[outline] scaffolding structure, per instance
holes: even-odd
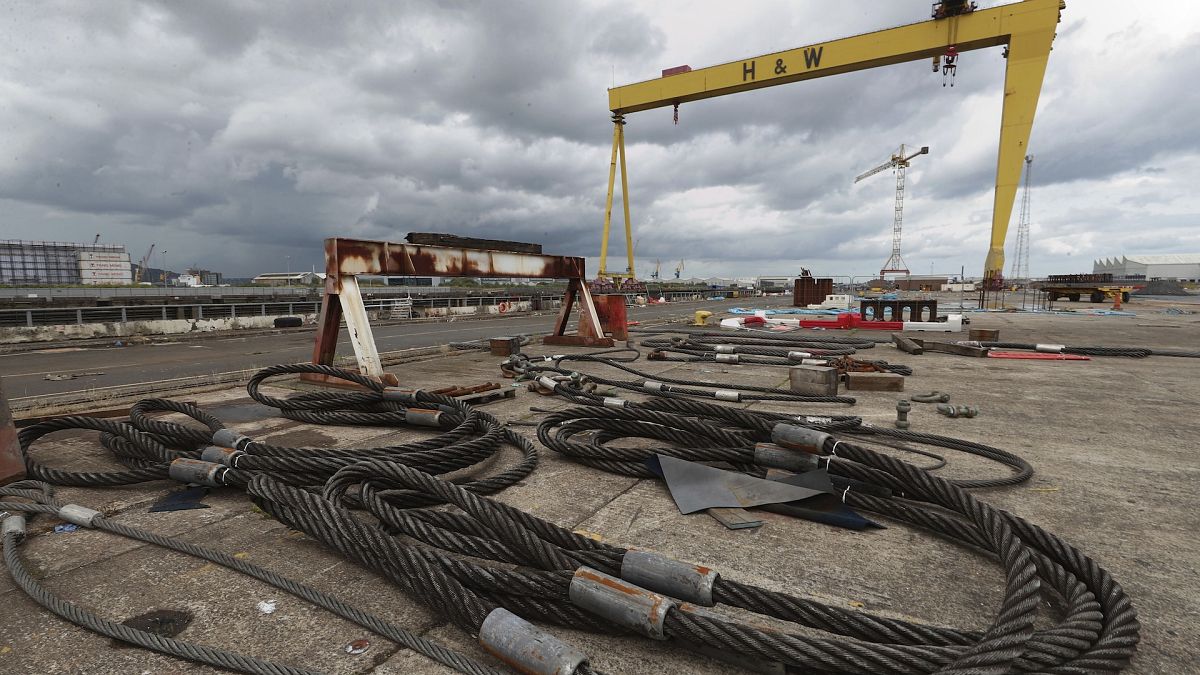
[[[1012,281],[1020,280],[1026,283],[1030,280],[1029,269],[1030,247],[1030,192],[1033,155],[1025,155],[1024,185],[1019,215],[1015,252],[1009,276]]]
[[[84,272],[101,265],[105,270],[104,277],[110,277],[114,283],[130,283],[129,258],[124,246],[115,244],[94,244],[48,241],[0,240],[0,285],[74,285],[85,283]],[[119,269],[123,263],[125,269]]]

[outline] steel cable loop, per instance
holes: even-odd
[[[976,633],[890,621],[802,601],[718,577],[713,595],[718,601],[852,639],[812,639],[676,611],[668,615],[667,634],[746,655],[770,658],[792,666],[844,672],[968,672],[1116,670],[1129,660],[1137,643],[1137,619],[1122,589],[1097,564],[1042,530],[975,500],[958,486],[845,437],[837,442],[837,456],[829,468],[893,487],[908,499],[886,499],[851,490],[846,496],[853,505],[890,514],[994,553],[1006,571],[1005,601],[988,631]],[[333,475],[277,474],[229,468],[227,481],[244,487],[261,509],[387,577],[465,630],[475,632],[490,610],[503,605],[532,620],[606,631],[612,626],[570,604],[567,591],[573,570],[582,564],[618,575],[625,551],[578,535],[380,454],[340,467]],[[596,397],[579,392],[577,398],[590,402],[582,414],[555,413],[538,429],[539,437],[553,429],[563,436],[557,441],[584,456],[632,433],[665,443],[694,445],[709,438],[709,447],[729,453],[721,460],[751,471],[753,442],[769,437],[771,428],[781,420],[834,431],[870,442],[875,430],[854,417],[757,413],[680,397],[610,408],[598,407]],[[1064,619],[1044,631],[1034,631],[1039,579],[1062,599]],[[391,501],[397,494],[413,502],[454,504],[460,511],[447,512],[399,507]],[[516,571],[483,566],[457,556],[522,565]],[[596,465],[632,466],[635,455],[596,459]],[[345,508],[363,506],[378,518],[378,524],[364,522]],[[325,480],[322,495],[305,490],[300,478]],[[519,444],[520,435],[504,428],[504,441]],[[588,444],[572,439],[591,432]],[[923,443],[920,434],[899,439]],[[559,383],[554,389],[570,393],[570,387]]]
[[[349,467],[344,471],[367,476],[376,476],[407,477],[411,482],[404,483],[411,487],[436,488],[436,480],[395,464],[390,468],[380,463],[369,463],[362,466]],[[607,551],[611,560],[622,551],[566,531],[545,521],[532,520],[553,531],[566,535],[571,543],[593,551]],[[479,508],[497,509],[514,515],[526,521],[532,517],[505,505],[487,500],[472,500],[465,502],[459,500],[460,504],[467,506],[480,516]],[[511,532],[512,522],[507,522],[503,519],[497,520],[484,516],[490,527],[499,532]],[[619,563],[615,560],[605,567],[611,567],[613,573],[619,572]],[[586,564],[603,569],[601,565],[590,559]],[[443,484],[441,490],[452,490],[451,486]],[[447,498],[451,496],[443,493],[439,497]],[[422,515],[433,515],[438,512],[430,512]],[[539,532],[539,537],[545,539],[544,535]],[[463,497],[468,497],[464,492]]]
[[[1002,511],[998,511],[1024,543],[1041,558],[1039,572],[1046,576],[1045,567],[1053,565],[1049,575],[1059,580],[1054,584],[1060,588],[1076,583],[1086,583],[1088,596],[1081,599],[1085,602],[1099,601],[1103,625],[1099,638],[1089,642],[1086,649],[1074,649],[1071,663],[1053,659],[1064,651],[1052,651],[1052,658],[1043,658],[1036,667],[1022,667],[1021,670],[1041,670],[1041,666],[1054,662],[1050,672],[1077,673],[1118,670],[1128,663],[1136,647],[1140,625],[1128,596],[1103,568],[1063,540],[1017,516]],[[1073,619],[1085,623],[1085,628],[1064,625],[1050,632],[1061,648],[1063,639],[1077,643],[1087,635],[1086,623],[1095,618],[1086,604]],[[877,461],[900,462],[892,458],[876,454]],[[899,515],[910,517],[920,511],[910,510]],[[856,447],[848,444],[845,449],[852,454]],[[1053,634],[1058,632],[1075,633],[1064,637]],[[855,499],[862,500],[871,498],[858,494]],[[1066,598],[1072,591],[1059,591]],[[941,528],[934,528],[941,534],[947,531]],[[897,512],[884,513],[895,518]]]
[[[771,341],[728,339],[647,339],[640,342],[641,346],[650,348],[656,351],[673,350],[685,350],[711,352],[716,352],[718,347],[729,347],[728,353],[783,357],[787,357],[789,352],[802,351],[814,356],[843,355],[850,355],[857,352],[857,348],[852,346],[837,346],[844,343],[816,342],[789,342],[782,346],[776,341]]]
[[[560,375],[570,375],[572,371],[563,369],[560,364],[573,360],[603,364],[642,378],[668,384],[678,384],[685,387],[718,387],[719,384],[697,380],[683,380],[663,375],[653,375],[626,365],[636,359],[618,360],[597,356],[593,354],[568,354],[552,358],[553,365],[547,365],[526,354],[515,354],[516,363],[508,366],[524,374],[538,374],[538,372],[556,372]],[[798,396],[789,390],[772,387],[757,387],[750,384],[722,383],[719,387],[726,389],[735,389],[739,392],[752,392],[790,396],[787,400],[800,400],[808,402],[842,402],[853,405],[855,400],[849,396]],[[588,374],[588,379],[612,387],[635,390],[641,390],[637,383],[625,381],[611,380]],[[591,400],[601,400],[600,396],[592,396]],[[635,350],[621,350],[639,353]]]
[[[796,651],[793,637],[779,634],[759,634],[750,629],[727,629],[721,634],[727,639],[736,632],[738,642],[748,645],[749,653],[785,659],[790,663],[820,663],[845,669],[860,669],[865,666],[875,670],[902,672],[925,672],[951,664],[957,660],[968,664],[968,670],[994,662],[999,663],[1020,654],[1027,648],[1035,653],[1054,653],[1052,649],[1043,648],[1042,643],[1050,641],[1053,631],[1022,637],[1029,619],[1022,614],[1036,610],[1036,603],[1022,602],[1021,592],[1037,594],[1036,576],[1023,575],[1019,557],[1031,555],[1026,549],[1011,543],[1012,536],[989,536],[988,529],[1001,530],[1008,526],[1005,522],[989,517],[987,509],[973,505],[969,497],[956,501],[942,499],[943,503],[958,507],[982,526],[983,533],[974,537],[977,542],[991,545],[1011,570],[1008,610],[999,614],[993,636],[987,635],[974,647],[983,657],[974,656],[969,649],[944,650],[917,645],[912,649],[900,649],[893,645],[880,652],[871,651],[867,646],[846,647],[844,642],[829,645],[804,638],[809,649],[817,649],[816,654]],[[508,508],[486,499],[475,499],[463,491],[456,497],[448,493],[459,489],[398,465],[388,468],[377,462],[360,470],[367,474],[383,474],[403,480],[408,487],[433,490],[441,497],[465,506],[507,540],[525,545],[532,540],[512,531],[516,521],[485,513],[489,509]],[[943,628],[937,635],[938,646],[963,642],[962,633]],[[936,630],[928,627],[910,628],[901,623],[887,625],[892,634],[902,634],[907,631]],[[531,552],[546,563],[545,548],[538,543]],[[713,635],[710,626],[704,630],[692,629],[689,635],[693,639],[706,633]],[[1007,643],[1017,644],[1022,648],[1010,647],[1008,656],[997,656]],[[846,630],[844,626],[819,626],[824,630]],[[532,612],[536,604],[522,603],[522,609]],[[551,566],[564,563],[555,555],[549,562]],[[726,588],[723,577],[717,581],[720,588]],[[951,493],[966,494],[950,485]],[[888,467],[884,463],[877,465],[880,469]]]
[[[79,416],[67,416],[30,425],[17,434],[24,458],[27,473],[31,478],[59,485],[82,486],[107,486],[124,485],[167,478],[168,464],[176,458],[197,456],[197,452],[190,448],[169,448],[152,435],[123,422]],[[98,431],[124,442],[110,444],[124,453],[119,459],[144,460],[132,463],[136,467],[123,471],[68,471],[52,467],[33,457],[30,452],[31,444],[47,435],[59,431],[81,429]]]
[[[1036,640],[1030,642],[1029,649],[1018,664],[1018,671],[1038,670],[1044,666],[1062,662],[1081,653],[1091,644],[1100,638],[1103,614],[1094,593],[1073,574],[1041,552],[1035,551],[1040,576],[1048,581],[1047,589],[1055,592],[1062,603],[1065,617],[1058,625],[1039,633]],[[954,542],[987,550],[987,543],[961,520],[941,515],[928,509],[906,506],[895,499],[891,505],[870,495],[856,494],[849,496],[848,502],[853,506],[884,513],[887,518],[930,530],[937,535]],[[974,633],[965,633],[966,638]]]
[[[1034,469],[1025,459],[1007,451],[980,443],[941,435],[863,424],[861,418],[854,416],[832,416],[812,414],[790,414],[754,411],[688,400],[655,398],[633,405],[637,408],[658,411],[669,410],[681,415],[718,417],[738,426],[768,436],[776,423],[783,422],[822,430],[828,432],[840,432],[907,451],[928,456],[933,454],[870,437],[880,436],[951,449],[979,456],[1008,466],[1014,471],[1010,476],[992,479],[955,479],[950,481],[962,488],[980,488],[1003,487],[1023,483],[1033,476]]]
[[[894,630],[923,631],[935,630],[928,627],[914,626],[910,628],[905,626],[902,622],[889,622],[889,626]],[[611,548],[597,542],[593,542],[589,539],[584,538],[572,534],[571,536],[577,541],[585,544],[587,548],[598,549],[607,548]],[[719,586],[714,590],[718,595],[722,594],[723,590],[732,587],[723,577],[718,580]],[[865,616],[866,620],[870,621],[874,620],[867,616],[856,613],[852,613],[846,618],[851,622],[863,620]],[[498,503],[487,501],[488,507],[493,508],[507,509],[509,512],[522,513],[516,510]],[[408,475],[421,479],[418,484],[428,487],[430,479],[424,478],[415,473],[410,470],[402,470],[408,472]],[[537,521],[548,527],[560,529],[544,521]],[[512,583],[512,578],[505,579],[506,584]],[[778,642],[778,639],[772,638],[772,642]],[[822,655],[820,658],[825,659],[829,658]],[[549,597],[553,597],[553,592],[551,592]],[[896,666],[894,663],[887,667]],[[848,631],[842,630],[838,632],[846,632]],[[903,658],[911,658],[909,655]],[[875,662],[886,664],[887,662]],[[826,631],[831,628],[825,627]],[[836,611],[831,609],[826,611]],[[763,653],[760,649],[758,653]],[[448,487],[444,489],[453,489]]]
[[[594,361],[643,377],[642,382],[611,379],[588,373],[585,378],[595,383],[636,392],[668,396],[716,398],[716,392],[703,389],[692,389],[688,387],[705,387],[739,392],[739,400],[763,400],[814,403],[838,403],[852,405],[857,401],[853,397],[841,396],[805,396],[783,389],[733,383],[716,384],[703,381],[682,379],[646,373],[626,366],[622,363],[599,358]],[[571,375],[573,371],[542,363],[524,361],[517,369],[524,374],[554,373],[560,375]],[[594,395],[583,396],[588,392],[564,389],[557,393],[569,393],[576,397],[576,402],[583,403],[602,401],[602,397]],[[662,389],[647,390],[645,381],[663,383]],[[667,385],[680,385],[675,388]]]
[[[125,525],[97,516],[90,521],[93,528],[198,557],[260,580],[334,613],[390,640],[461,672],[473,675],[501,675],[499,671],[412,633],[398,626],[342,602],[333,597],[273,572],[218,551]],[[8,505],[15,511],[56,514],[62,505],[53,498],[51,485],[40,483],[45,489],[40,491],[0,488],[0,495],[14,495],[38,500],[42,503],[21,503]],[[213,665],[255,673],[308,672],[244,657],[217,649],[200,647],[221,656]],[[195,660],[196,649],[174,650],[160,648],[177,641],[160,642],[153,633],[147,633],[148,638],[135,644],[168,654]],[[44,589],[34,599],[38,601],[53,596]],[[16,579],[22,572],[9,565]],[[123,640],[121,635],[109,635]],[[142,632],[132,629],[134,635]]]
[[[797,343],[816,343],[845,345],[860,349],[873,348],[876,344],[891,342],[890,336],[886,337],[861,334],[847,335],[787,332],[781,333],[742,330],[718,331],[708,328],[679,325],[665,325],[652,327],[633,327],[628,330],[632,333],[661,335],[666,334],[683,334],[695,339],[711,338],[720,340],[741,341],[745,345],[757,340],[759,344]]]
[[[1168,349],[1160,349],[1156,348],[1150,350],[1152,355],[1159,356],[1164,356],[1186,358],[1200,358],[1200,351],[1196,350]]]
[[[338,368],[295,363],[263,369],[248,383],[248,391],[258,400],[279,409],[284,416],[309,416],[321,424],[353,424],[356,420],[355,408],[389,409],[389,419],[376,421],[392,426],[409,426],[408,411],[419,409],[425,417],[422,427],[444,431],[440,435],[401,445],[366,449],[324,448],[293,448],[244,439],[226,474],[228,484],[243,488],[257,472],[269,472],[280,480],[297,486],[320,486],[338,470],[363,459],[382,456],[439,475],[466,469],[491,459],[507,445],[517,448],[521,458],[514,464],[490,476],[458,479],[459,483],[481,494],[495,493],[522,480],[536,468],[539,459],[536,447],[519,435],[508,432],[495,417],[448,397],[419,391],[411,393],[412,408],[383,398],[383,388],[378,382]],[[131,408],[130,423],[73,416],[41,423],[24,429],[19,436],[30,476],[62,485],[123,485],[167,478],[170,462],[180,458],[198,459],[202,447],[213,443],[213,434],[225,427],[219,419],[193,405],[164,399],[144,399]],[[101,472],[70,472],[50,467],[32,458],[31,444],[51,432],[70,429],[90,429],[102,432],[101,444],[128,470]],[[312,372],[370,386],[371,391],[338,393],[328,392],[306,393],[286,398],[265,397],[257,388],[272,376]],[[398,491],[386,496],[389,502],[408,508],[432,505],[427,496],[418,499]],[[158,411],[179,413],[201,424],[204,429],[150,417]],[[436,427],[429,427],[429,410],[437,411]]]
[[[659,347],[648,357],[653,360],[692,362],[718,362],[719,353],[714,351],[689,349],[690,345],[677,346]],[[737,364],[744,364],[794,366],[801,362],[789,357],[785,354],[779,356],[759,355],[736,348],[732,352],[738,356]],[[882,360],[855,360],[849,361],[853,365],[864,365],[871,366],[881,372],[890,372],[908,376],[914,372],[911,367],[901,364],[892,364]],[[810,350],[811,359],[821,360],[825,357],[836,356],[842,352],[825,350],[821,354]],[[833,367],[841,367],[837,359],[825,360],[826,365]],[[683,354],[685,357],[670,357],[669,354]],[[807,363],[811,360],[806,357],[803,362]],[[848,350],[845,354],[854,353]]]
[[[854,465],[850,460],[860,460],[874,470],[894,474],[905,482],[919,484],[907,492],[973,519],[978,534],[959,538],[970,545],[987,547],[998,554],[1009,571],[1008,602],[993,626],[991,635],[984,635],[970,652],[963,654],[954,668],[974,672],[1014,659],[1014,644],[1029,651],[1028,659],[1018,662],[1019,670],[1040,670],[1049,664],[1057,672],[1082,672],[1089,668],[1118,669],[1128,660],[1136,643],[1137,623],[1128,599],[1099,566],[1072,559],[1081,554],[1034,526],[976,501],[951,481],[936,479],[919,469],[855,444],[830,440],[827,445],[837,442],[839,460],[832,463],[831,470]],[[1037,577],[1050,579],[1051,587],[1069,600],[1068,615],[1060,625],[1036,634],[1032,633],[1031,613],[1036,611]],[[548,433],[555,425],[575,423],[574,416],[562,410],[540,426],[539,435],[552,450],[564,445]],[[1116,598],[1103,606],[1107,626],[1101,634],[1096,632],[1096,597],[1112,594]],[[946,523],[931,517],[913,524],[937,530]],[[874,503],[856,504],[892,515],[880,506],[890,500],[878,500]],[[675,406],[713,405],[672,400],[665,404]],[[585,445],[567,448],[588,455]],[[792,619],[795,615],[776,611],[778,618]],[[667,454],[686,454],[686,449],[677,449]],[[1113,658],[1107,662],[1094,654],[1102,654]],[[1002,459],[1004,454],[982,453]],[[1014,528],[1021,536],[1017,537],[1006,528]],[[1080,586],[1083,579],[1088,580],[1088,588]],[[729,588],[719,579],[718,588]],[[1086,659],[1085,666],[1074,662]],[[858,499],[868,498],[851,492]],[[961,481],[969,485],[979,481]]]
[[[966,488],[999,487],[1023,483],[1033,475],[1033,467],[1021,457],[992,446],[939,435],[864,425],[859,417],[831,417],[760,412],[682,399],[654,398],[642,403],[628,403],[621,409],[592,406],[571,408],[546,415],[537,428],[538,439],[544,445],[577,461],[627,475],[645,478],[656,477],[643,463],[656,453],[691,461],[753,464],[754,443],[770,441],[770,430],[780,421],[843,434],[944,461],[941,456],[889,440],[894,439],[956,450],[981,457],[1010,467],[1014,473],[1002,478],[951,480],[956,485]],[[832,475],[878,484],[900,494],[908,485],[870,467],[838,464],[830,469]],[[618,434],[604,437],[606,441],[627,437],[650,438],[678,444],[665,447],[634,447],[607,445],[595,440],[580,442],[574,438],[586,432]],[[730,426],[717,426],[714,421]]]
[[[1153,355],[1186,358],[1200,358],[1200,351],[1192,350],[1168,349],[1159,349],[1143,347],[1085,346],[1062,346],[1061,353],[1096,356],[1107,356],[1137,358],[1145,358]],[[1039,345],[1031,343],[1003,342],[979,342],[980,346],[989,348],[1037,351]]]
[[[398,465],[387,466],[382,462],[373,462],[369,472],[376,474],[385,474],[394,479],[401,479],[409,487],[436,490],[440,497],[470,509],[472,514],[483,519],[494,528],[498,536],[523,546],[529,542],[520,532],[514,531],[515,521],[498,518],[498,514],[488,512],[494,509],[503,509],[502,505],[490,500],[475,498],[467,493],[443,482]],[[887,650],[895,653],[894,658],[928,665],[922,657],[929,649],[923,647]],[[846,648],[837,643],[822,644],[814,648],[823,660],[845,658]],[[779,634],[752,632],[755,638],[771,643],[796,639]],[[537,609],[537,603],[526,603],[523,608],[527,614],[538,614],[546,611]],[[565,593],[565,584],[569,584],[569,575],[558,575],[549,578],[558,580],[563,586],[559,593]],[[558,559],[557,564],[566,564],[569,570],[577,565],[568,557]],[[539,545],[529,551],[540,558],[546,549]],[[329,533],[310,531],[316,537],[329,540]],[[456,566],[471,569],[470,564],[465,561],[455,561]],[[555,623],[562,623],[548,612],[544,617]],[[940,660],[945,661],[954,654],[948,651]],[[896,665],[888,660],[875,659],[879,663]],[[257,485],[269,479],[260,477],[255,479]],[[259,504],[266,510],[274,511],[269,505]],[[832,651],[835,656],[828,656],[824,653]],[[756,644],[754,649],[761,651],[762,647]],[[800,658],[792,652],[793,661]],[[599,546],[593,542],[590,547]],[[315,510],[310,507],[305,512]],[[904,672],[916,672],[911,669]]]
[[[490,349],[490,338],[477,339],[479,340],[449,342],[448,344],[451,348],[462,351],[473,350],[482,350],[486,351]],[[520,346],[524,346],[530,343],[532,338],[527,334],[521,334],[517,336]]]
[[[19,556],[17,537],[12,532],[3,536],[3,550],[5,563],[13,580],[30,598],[49,611],[66,620],[104,636],[137,645],[148,649],[225,669],[265,675],[309,675],[315,672],[264,661],[222,650],[165,637],[106,620],[74,604],[61,599],[51,593],[34,578],[25,567]]]

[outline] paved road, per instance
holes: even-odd
[[[70,347],[0,355],[0,374],[4,379],[4,394],[11,398],[51,394],[254,368],[283,363],[303,362],[311,358],[313,331],[238,337],[235,332],[223,337],[122,347],[86,348]],[[520,316],[438,323],[378,325],[374,330],[377,347],[381,351],[436,345],[502,335],[523,333],[538,335],[548,333],[553,321],[552,315]],[[687,314],[698,309],[717,311],[739,306],[770,307],[786,306],[791,298],[776,297],[700,303],[685,303],[629,309],[629,319],[633,321]],[[344,330],[339,342],[339,354],[353,354]],[[75,379],[59,381],[45,380],[47,375],[76,374]]]

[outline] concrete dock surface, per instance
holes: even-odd
[[[1096,357],[1089,361],[1011,361],[930,353],[912,357],[882,343],[858,356],[912,366],[904,392],[853,392],[857,405],[774,403],[729,404],[794,413],[861,415],[867,423],[891,427],[898,399],[935,390],[950,392],[954,402],[980,407],[978,418],[950,419],[914,402],[911,429],[977,441],[1016,453],[1033,464],[1036,475],[1020,486],[972,491],[979,498],[1031,521],[1075,545],[1111,572],[1133,600],[1143,628],[1138,653],[1127,673],[1200,673],[1200,464],[1195,455],[1200,428],[1200,359]],[[580,465],[542,447],[541,464],[528,478],[494,498],[570,529],[623,546],[647,549],[717,569],[724,577],[887,617],[978,631],[991,623],[1004,593],[1004,576],[995,560],[927,533],[881,519],[889,528],[856,532],[761,511],[762,528],[731,531],[706,514],[681,515],[661,482],[614,475]],[[52,591],[116,622],[156,609],[184,610],[195,617],[178,638],[327,673],[428,674],[453,671],[278,590],[204,561],[96,531],[53,532],[54,518],[40,517],[20,553]],[[264,514],[236,489],[216,489],[204,500],[211,508],[150,514],[146,509],[179,484],[162,481],[118,488],[59,488],[61,499],[98,509],[114,520],[212,547],[296,579],[487,663],[500,665],[469,636],[386,581]],[[214,669],[135,648],[122,647],[49,614],[0,573],[0,673],[209,673]],[[970,327],[999,329],[1002,341],[1200,349],[1200,315],[1141,314],[1137,317],[976,312]],[[283,446],[374,447],[429,437],[421,431],[311,425],[288,420],[249,399],[241,385],[186,397],[242,433]],[[551,626],[552,633],[586,651],[594,667],[610,673],[726,673],[733,667],[664,641],[598,635]],[[403,386],[429,388],[500,380],[499,357],[466,350],[391,367]],[[632,365],[644,371],[713,382],[787,386],[786,367],[641,361]],[[63,432],[37,442],[35,456],[59,468],[115,467],[93,432]],[[535,422],[543,416],[529,408],[562,409],[571,403],[521,388],[515,397],[485,407],[504,422]],[[1000,477],[1009,469],[976,457],[946,450],[948,465],[936,473],[953,478]],[[601,364],[574,363],[577,371],[626,378]],[[534,343],[524,350],[530,354],[584,352]],[[516,461],[511,447],[479,472]],[[361,654],[347,654],[346,645],[364,638],[370,645]],[[966,339],[966,333],[917,335],[931,340]],[[286,379],[271,388],[279,396],[296,392]],[[262,353],[262,364],[302,360],[295,354],[275,359]],[[515,429],[536,440],[531,425]],[[926,459],[898,453],[920,466]]]

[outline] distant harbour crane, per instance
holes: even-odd
[[[147,266],[156,244],[152,243],[143,258],[139,261],[137,269],[134,276],[133,283],[135,285],[140,284]]]
[[[1025,155],[1024,182],[1013,262],[1010,271],[1010,276],[1013,281],[1020,280],[1028,281],[1029,277],[1030,239],[1030,196],[1031,174],[1033,155]]]
[[[922,146],[919,151],[906,155],[906,146],[902,144],[897,153],[894,153],[888,161],[856,177],[854,183],[879,173],[889,168],[893,169],[896,177],[896,187],[894,211],[892,246],[891,255],[884,264],[880,272],[880,279],[889,274],[909,274],[909,270],[901,255],[901,236],[903,217],[903,206],[905,191],[905,176],[911,160],[917,156],[929,153],[929,146]]]

